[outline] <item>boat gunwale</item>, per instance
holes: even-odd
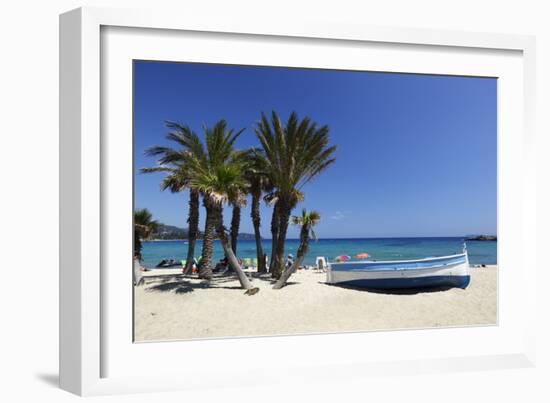
[[[456,258],[464,256],[467,262],[467,252],[458,254],[438,257],[431,257],[419,259],[403,260],[393,260],[375,261],[363,260],[357,261],[335,262],[328,262],[328,265],[335,265],[356,264],[366,263],[375,265],[378,264],[396,264],[403,263],[408,264],[418,262],[425,262],[429,261]]]
[[[420,272],[433,271],[437,269],[451,269],[459,266],[466,265],[466,262],[455,262],[457,263],[442,264],[425,267],[404,267],[364,268],[348,269],[346,270],[342,269],[338,269],[330,270],[336,273],[338,272],[355,273],[374,273],[372,272],[381,273],[387,272],[390,273],[400,271],[406,272],[407,271],[413,271]]]

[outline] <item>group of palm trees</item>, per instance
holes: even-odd
[[[270,120],[263,112],[253,130],[261,146],[239,151],[235,146],[235,142],[244,131],[231,129],[225,120],[220,120],[213,127],[203,126],[203,140],[189,126],[174,122],[167,122],[168,133],[165,137],[174,143],[176,147],[154,146],[146,149],[146,155],[157,157],[156,167],[140,169],[141,173],[165,172],[160,189],[175,192],[189,189],[189,203],[188,222],[189,228],[188,253],[184,272],[189,275],[193,265],[199,222],[200,199],[206,212],[201,258],[198,265],[199,278],[209,280],[213,278],[212,263],[213,242],[216,236],[220,241],[230,268],[236,273],[243,288],[249,289],[253,287],[236,259],[237,241],[242,209],[249,194],[251,198],[251,216],[254,229],[259,274],[269,272],[277,281],[274,288],[282,287],[304,258],[312,228],[320,219],[320,213],[303,211],[301,216],[291,217],[292,211],[300,201],[304,201],[303,186],[317,176],[335,161],[334,154],[336,147],[329,145],[329,129],[327,125],[320,126],[307,117],[299,119],[295,112],[291,113],[286,122],[282,122],[276,112],[272,112]],[[260,232],[260,205],[262,200],[273,207],[271,223],[272,249],[270,264],[266,267]],[[284,268],[284,250],[289,222],[302,226],[297,259],[291,267]],[[231,228],[228,234],[225,229],[223,217],[224,209],[229,204],[232,208]],[[141,230],[136,226],[136,233]]]

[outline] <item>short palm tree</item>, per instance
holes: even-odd
[[[265,171],[275,189],[269,197],[275,205],[273,214],[272,229],[276,231],[271,265],[272,277],[279,278],[283,269],[284,248],[289,220],[292,210],[304,197],[301,190],[303,186],[322,172],[335,161],[334,154],[337,146],[329,146],[329,129],[326,125],[320,127],[307,117],[300,120],[294,111],[284,125],[276,113],[272,112],[271,121],[262,113],[261,119],[257,124],[255,132],[261,144],[263,154],[265,158]]]
[[[244,167],[240,161],[236,160],[229,161],[220,163],[205,170],[198,170],[192,180],[192,185],[200,190],[210,210],[210,215],[214,218],[216,233],[220,241],[229,264],[232,270],[236,273],[243,288],[248,289],[254,288],[243,271],[231,247],[223,222],[223,208],[226,203],[231,202],[236,204],[245,197],[248,185],[244,177]]]
[[[307,212],[304,208],[300,216],[291,216],[291,224],[301,226],[300,237],[300,244],[297,253],[296,259],[291,267],[286,267],[281,276],[274,286],[273,289],[279,289],[283,287],[291,276],[301,265],[308,251],[310,237],[316,241],[317,238],[313,228],[320,220],[320,213],[316,211]]]
[[[236,132],[232,129],[228,129],[226,121],[221,119],[212,127],[204,126],[204,145],[199,141],[196,152],[188,153],[182,158],[186,168],[186,174],[189,179],[189,186],[202,194],[203,204],[206,210],[205,228],[202,249],[202,257],[199,263],[199,277],[208,280],[212,279],[212,260],[214,235],[217,230],[218,209],[221,201],[236,202],[236,193],[215,185],[219,179],[217,175],[223,175],[223,167],[231,161],[235,161],[234,165],[241,165],[237,161],[237,152],[234,148],[234,143],[244,129]],[[218,189],[221,193],[215,193]]]
[[[195,189],[189,186],[189,177],[188,168],[185,163],[187,156],[191,154],[195,154],[199,155],[204,153],[200,139],[188,126],[175,122],[167,121],[166,126],[170,131],[165,137],[176,144],[177,148],[161,146],[154,146],[147,149],[145,153],[149,156],[158,156],[157,166],[150,168],[144,168],[139,171],[143,173],[165,172],[166,174],[161,183],[161,190],[167,189],[174,193],[189,189],[190,193],[189,198],[189,206],[187,222],[188,224],[188,246],[186,264],[184,271],[185,275],[191,273],[194,260],[195,247],[198,234],[199,216],[199,192]]]
[[[150,238],[152,234],[156,232],[158,228],[158,222],[152,219],[152,214],[145,208],[134,211],[134,257],[141,261],[141,254],[142,246],[141,239],[145,240]]]

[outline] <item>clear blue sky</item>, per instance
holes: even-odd
[[[331,142],[337,145],[336,163],[304,188],[306,199],[295,211],[303,207],[320,211],[322,219],[317,231],[319,237],[458,236],[479,233],[496,234],[496,148],[497,144],[496,79],[384,73],[175,63],[139,62],[134,65],[134,101],[135,169],[155,165],[155,159],[143,155],[147,146],[166,144],[164,120],[174,120],[188,124],[200,134],[203,123],[211,125],[223,117],[233,128],[246,128],[238,142],[239,148],[258,144],[252,128],[262,112],[276,111],[285,119],[293,109],[301,116],[307,115],[320,124],[329,124]],[[160,222],[186,227],[188,193],[173,194],[160,191],[159,184],[162,174],[135,174],[135,207],[147,207]],[[268,239],[271,209],[262,205],[262,235]],[[253,232],[248,207],[243,210],[241,232]],[[297,237],[298,229],[291,229],[288,237]],[[201,227],[205,211],[201,209]],[[225,210],[226,222],[231,210]]]

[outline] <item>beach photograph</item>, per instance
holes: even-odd
[[[496,325],[498,321],[497,200],[497,78],[382,72],[133,60],[133,256],[132,269],[134,342],[176,341],[219,338],[275,336]]]

